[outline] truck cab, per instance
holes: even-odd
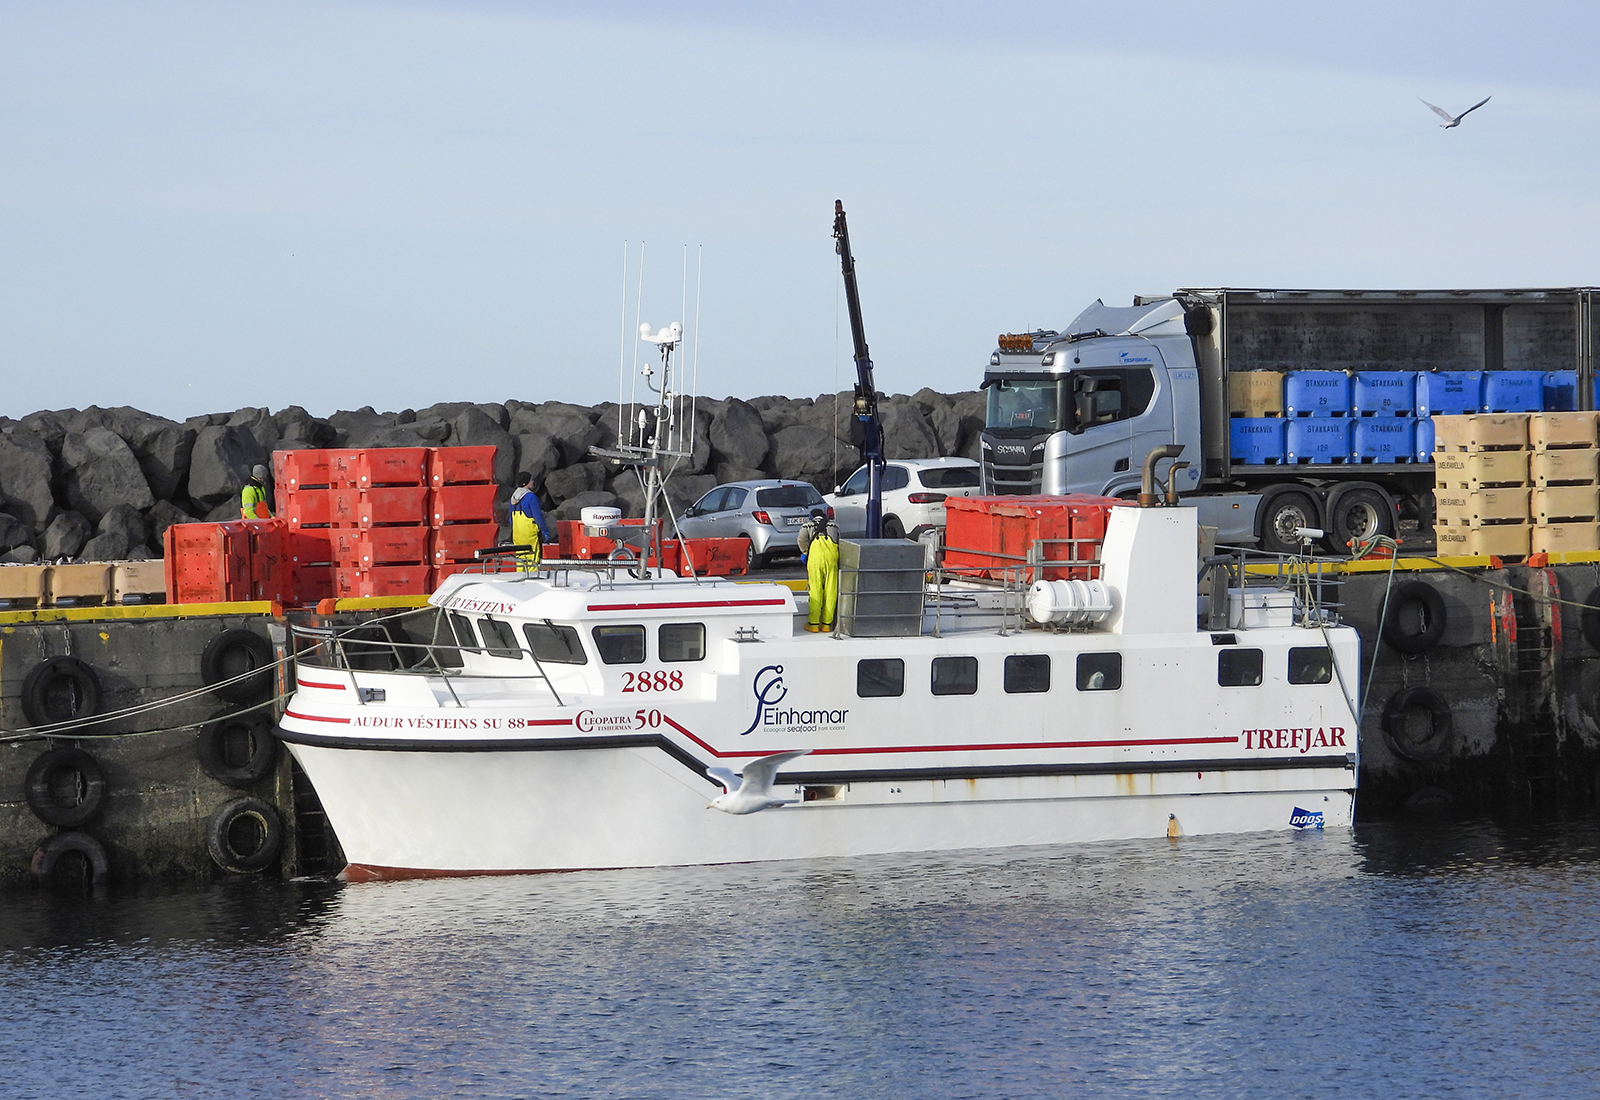
[[[984,383],[988,398],[982,449],[986,493],[1087,493],[1122,497],[1138,492],[1141,456],[1162,444],[1180,443],[1198,456],[1199,380],[1180,305],[1171,299],[1152,306],[1117,309],[1095,302],[1062,333],[1040,332],[1005,337],[991,359]],[[1193,466],[1179,472],[1177,487],[1186,491],[1199,483],[1200,470]]]

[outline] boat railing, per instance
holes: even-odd
[[[1229,593],[1265,588],[1292,593],[1294,598],[1294,620],[1297,625],[1312,627],[1332,625],[1340,621],[1344,604],[1342,598],[1344,574],[1337,569],[1340,559],[1322,558],[1308,554],[1289,554],[1269,552],[1250,547],[1218,545],[1215,553],[1201,560],[1199,575],[1202,590],[1206,590],[1209,578],[1211,599],[1210,616],[1213,629],[1227,629],[1238,624],[1229,623]]]
[[[615,587],[620,579],[627,582],[630,588],[690,580],[698,583],[715,578],[703,578],[696,574],[663,578],[659,566],[642,566],[636,554],[613,552],[613,557],[601,559],[543,559],[533,568],[507,567],[506,559],[529,553],[532,547],[523,545],[502,545],[475,550],[475,561],[466,565],[460,572],[477,575],[503,576],[509,579],[542,579],[558,587],[570,586],[574,577],[579,574],[592,576],[596,590],[607,590]]]
[[[1001,620],[998,631],[1002,636],[1021,631],[1025,626],[1024,611],[1028,590],[1036,580],[1098,580],[1102,564],[1098,556],[1102,540],[1098,538],[1053,538],[1031,540],[1025,554],[1009,554],[990,549],[976,550],[945,545],[937,552],[935,567],[930,570],[928,600],[933,610],[933,635],[940,636],[944,610],[960,611],[970,607],[970,601],[949,587],[957,583],[969,591],[974,585],[992,590],[999,595],[998,608]],[[948,562],[951,553],[961,556],[956,565]]]
[[[499,647],[487,645],[466,645],[458,641],[442,642],[438,639],[442,615],[435,618],[433,639],[427,643],[398,639],[392,627],[393,620],[336,626],[291,624],[291,653],[297,664],[349,673],[358,704],[374,701],[355,679],[355,673],[364,671],[440,678],[458,707],[463,705],[452,681],[464,675],[464,653],[494,653]],[[517,656],[533,659],[534,672],[496,672],[495,680],[539,680],[545,684],[558,705],[565,705],[538,655],[518,647]],[[443,657],[454,655],[457,665],[446,664]],[[388,667],[372,667],[381,663]]]

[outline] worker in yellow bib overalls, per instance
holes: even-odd
[[[825,509],[817,507],[801,528],[798,537],[798,544],[807,567],[808,583],[808,614],[807,631],[812,632],[829,632],[833,630],[837,604],[839,567],[838,528],[829,518]]]
[[[528,545],[531,550],[517,555],[518,565],[525,570],[537,570],[542,560],[542,545],[553,537],[536,494],[532,490],[532,473],[520,472],[517,476],[517,484],[509,503],[511,540],[514,545]]]

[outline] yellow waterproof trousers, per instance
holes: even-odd
[[[829,630],[833,629],[838,596],[839,546],[826,536],[812,539],[807,552],[808,592],[808,626]]]
[[[512,543],[516,545],[526,544],[532,547],[531,553],[517,554],[517,563],[522,569],[532,571],[539,567],[542,556],[541,532],[537,524],[531,517],[516,511],[512,516]]]

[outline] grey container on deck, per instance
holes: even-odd
[[[842,540],[840,547],[838,629],[842,634],[855,637],[894,637],[917,636],[921,631],[924,595],[925,551],[922,544],[901,539]]]

